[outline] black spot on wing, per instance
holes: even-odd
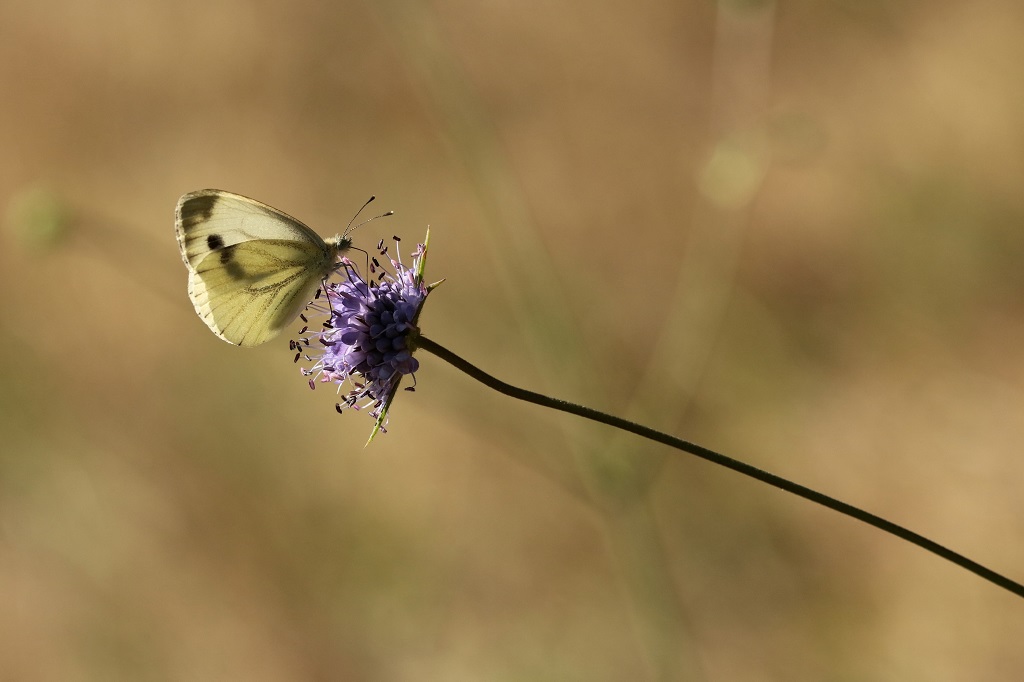
[[[232,278],[238,280],[242,279],[246,277],[246,273],[244,269],[237,261],[234,256],[235,249],[238,245],[231,245],[226,247],[221,248],[219,252],[219,258],[227,273]],[[211,235],[211,239],[215,238],[223,245],[223,241],[216,235]]]
[[[221,236],[217,234],[211,234],[207,236],[207,245],[210,250],[213,251],[220,249],[224,246],[224,242]],[[222,260],[223,262],[223,255]]]

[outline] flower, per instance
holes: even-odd
[[[342,281],[327,283],[324,288],[328,305],[316,301],[307,307],[329,315],[322,329],[291,342],[291,350],[297,350],[296,363],[302,356],[314,364],[301,370],[313,389],[317,381],[338,383],[339,394],[347,381],[351,387],[335,407],[340,414],[345,408],[360,409],[369,408],[376,421],[370,440],[379,432],[386,432],[389,409],[404,376],[412,376],[414,382],[419,363],[413,356],[419,334],[417,321],[429,292],[441,282],[424,285],[423,274],[430,229],[413,254],[412,268],[404,266],[398,254],[399,239],[394,237],[396,255],[392,259],[382,241],[376,246],[380,256],[387,259],[393,272],[382,266],[375,256],[368,265],[369,277],[364,279],[355,263],[347,257],[343,257],[338,271]],[[307,333],[308,327],[303,327],[299,337]]]

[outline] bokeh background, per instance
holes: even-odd
[[[409,248],[432,226],[428,279],[447,278],[422,315],[423,333],[507,381],[636,419],[809,485],[910,527],[1015,579],[1024,577],[1024,7],[1017,0],[500,2],[129,2],[42,0],[0,7],[0,289],[0,678],[21,680],[1019,680],[1024,673],[1024,605],[1021,600],[921,550],[831,512],[688,456],[496,394],[425,354],[415,393],[398,396],[388,434],[363,447],[373,421],[363,413],[336,414],[330,390],[309,391],[283,341],[244,351],[217,340],[193,314],[173,233],[173,205],[183,192],[213,186],[259,198],[333,235],[371,193],[397,216],[360,228],[358,246],[398,233]]]

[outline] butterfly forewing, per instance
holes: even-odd
[[[189,293],[198,314],[219,337],[236,345],[253,346],[269,340],[297,316],[312,297],[317,286],[334,268],[337,254],[349,245],[346,239],[325,241],[308,227],[284,213],[251,199],[218,190],[203,190],[185,195],[179,200],[176,212],[176,231],[182,258],[190,270]]]
[[[201,190],[184,195],[179,201],[176,212],[176,230],[180,250],[186,265],[193,269],[211,251],[247,241],[271,239],[307,241],[320,245],[326,254],[328,246],[318,234],[307,226],[283,212],[253,199],[219,190]]]

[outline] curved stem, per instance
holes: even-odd
[[[972,560],[917,533],[883,518],[794,482],[698,445],[606,413],[510,385],[486,373],[454,353],[425,337],[420,336],[416,346],[437,356],[489,387],[511,397],[572,414],[624,430],[648,439],[678,449],[826,507],[884,531],[933,553],[1020,597],[1024,597],[1024,586]]]

